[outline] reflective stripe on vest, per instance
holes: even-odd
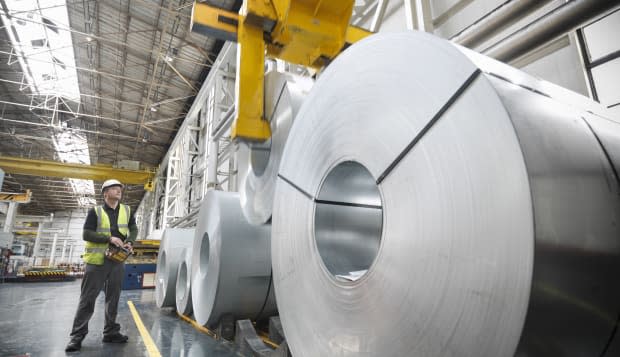
[[[111,227],[110,220],[107,214],[103,208],[103,206],[98,206],[95,208],[97,216],[97,226],[96,233],[102,233],[108,236],[111,236]],[[117,224],[118,230],[123,236],[127,237],[129,232],[128,225],[130,214],[130,207],[124,204],[120,204],[119,215],[118,213]]]
[[[106,248],[88,247],[89,248],[85,248],[85,253],[105,253]],[[106,246],[107,248],[107,244],[106,242]]]
[[[108,243],[95,243],[86,241],[85,253],[83,255],[83,259],[86,263],[98,265],[102,265],[104,262],[104,253],[108,246]],[[95,212],[97,216],[97,225],[96,232],[109,237],[111,236],[111,226],[109,217],[102,206],[95,207]],[[128,223],[130,215],[130,207],[121,203],[117,220],[118,231],[124,236],[127,237],[129,232]]]

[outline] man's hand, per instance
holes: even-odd
[[[110,243],[118,247],[122,247],[123,246],[123,242],[120,238],[112,236],[110,239]]]
[[[124,244],[124,248],[128,250],[131,253],[129,254],[133,254],[133,247],[131,243],[128,242]]]

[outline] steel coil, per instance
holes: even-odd
[[[175,307],[175,302],[176,280],[178,267],[184,256],[183,252],[185,248],[190,247],[193,242],[194,229],[186,228],[168,228],[164,231],[160,245],[157,262],[155,295],[156,299],[156,303],[158,307]]]
[[[255,319],[275,314],[275,303],[271,280],[270,225],[254,226],[248,223],[241,210],[238,194],[213,190],[208,192],[201,206],[193,244],[192,267],[192,287],[191,292],[194,316],[199,324],[212,328],[216,327],[221,317],[229,313],[237,319]]]
[[[191,288],[191,265],[192,253],[191,249],[184,249],[181,254],[182,258],[178,266],[176,281],[176,289],[175,299],[177,312],[187,316],[192,313]]]
[[[270,124],[272,135],[270,139],[264,143],[248,143],[249,169],[240,190],[240,200],[243,212],[249,223],[258,225],[268,223],[271,218],[276,176],[280,162],[281,154],[294,118],[304,97],[313,83],[310,79],[270,71],[265,77],[265,98],[269,98],[265,104],[265,112]]]
[[[603,356],[616,330],[620,308],[620,287],[616,281],[620,270],[620,200],[618,179],[602,139],[598,141],[585,118],[592,112],[605,117],[601,107],[586,100],[587,110],[570,99],[572,94],[428,34],[412,33],[374,35],[350,47],[325,70],[299,110],[282,156],[275,193],[272,232],[273,277],[280,317],[293,356]]]

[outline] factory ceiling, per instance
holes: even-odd
[[[223,43],[190,31],[190,20],[193,0],[54,0],[45,2],[34,0],[1,0],[3,27],[0,32],[0,154],[6,156],[90,164],[139,164],[140,169],[156,167],[164,155]],[[29,188],[33,193],[31,203],[22,205],[20,214],[45,214],[60,210],[87,207],[100,199],[98,181],[69,179],[11,174],[4,178],[3,192],[22,192]],[[124,200],[135,208],[144,194],[142,185],[129,185]],[[238,1],[212,1],[217,6],[229,9],[241,6]]]
[[[132,166],[140,169],[157,168],[164,156],[223,44],[218,40],[190,32],[190,22],[193,0],[0,0],[0,127],[0,155],[4,156],[95,165]],[[40,215],[67,209],[87,208],[100,201],[100,181],[14,174],[6,174],[1,192],[19,192],[32,191],[32,202],[20,205],[19,213]],[[370,19],[378,1],[356,1],[352,21],[353,25]],[[145,193],[143,185],[128,185],[124,201],[135,209]],[[208,3],[225,9],[239,10],[242,0],[219,0]]]

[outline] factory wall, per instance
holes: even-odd
[[[513,60],[510,64],[528,73],[586,96],[593,97],[588,84],[588,75],[584,61],[594,61],[612,52],[620,50],[620,44],[613,39],[620,31],[620,10],[615,12],[602,19],[584,27],[586,52],[590,52],[591,59],[584,59],[576,33],[574,32],[553,40],[543,46],[520,58]],[[503,0],[432,0],[430,4],[434,27],[434,34],[445,39],[450,39],[492,12],[506,2]],[[612,107],[609,109],[620,115],[620,108],[617,104],[620,100],[620,82],[612,80],[620,77],[620,59],[616,58],[593,69],[592,73],[594,86],[601,103]],[[544,14],[561,5],[564,1],[550,1],[522,19],[473,49],[483,53],[488,48],[512,33],[524,27]],[[390,1],[379,32],[394,32],[406,30],[405,6],[402,1]],[[369,18],[365,25],[369,25]]]
[[[86,210],[75,210],[64,212],[56,212],[52,221],[43,225],[38,246],[36,250],[33,250],[33,257],[36,257],[35,265],[47,265],[50,259],[53,245],[54,235],[57,235],[55,247],[54,260],[54,264],[67,263],[80,263],[84,248],[85,243],[82,239],[82,231],[87,212]]]

